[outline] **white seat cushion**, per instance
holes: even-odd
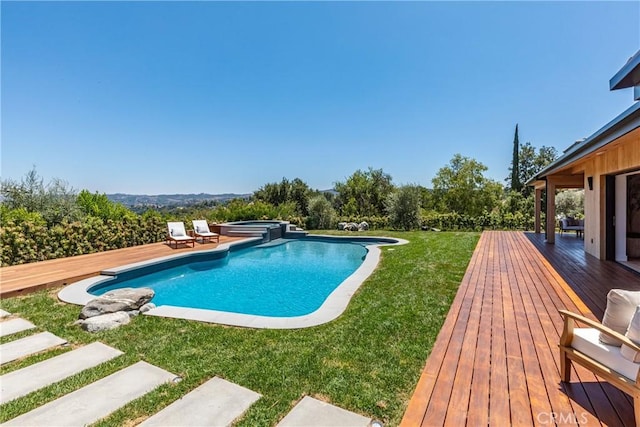
[[[193,240],[193,238],[189,236],[181,235],[183,236],[172,236],[172,239],[175,240]]]
[[[599,339],[600,334],[598,330],[593,328],[573,328],[573,340],[570,346],[613,370],[634,381],[636,380],[640,367],[640,363],[634,363],[622,357],[620,347],[604,344]]]

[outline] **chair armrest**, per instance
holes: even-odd
[[[627,337],[605,326],[598,322],[575,313],[564,310],[558,310],[563,317],[566,325],[570,318],[593,328],[609,336],[621,341],[622,343],[627,345],[635,351],[640,352],[640,346],[632,341]]]

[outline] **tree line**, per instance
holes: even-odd
[[[0,228],[3,266],[112,249],[160,241],[165,238],[166,220],[183,220],[188,225],[193,218],[204,218],[212,222],[263,219],[283,219],[309,229],[335,229],[338,222],[368,222],[372,229],[388,228],[400,230],[427,229],[457,230],[508,229],[530,229],[533,225],[533,199],[531,189],[521,184],[556,157],[555,150],[547,147],[537,150],[529,143],[518,145],[516,127],[515,153],[506,186],[486,177],[487,167],[477,160],[457,154],[434,175],[431,189],[415,184],[396,185],[391,176],[382,169],[357,170],[344,180],[335,182],[333,191],[318,191],[299,178],[264,184],[247,200],[237,199],[222,203],[207,202],[187,207],[164,209],[149,208],[143,212],[134,212],[121,204],[110,201],[106,195],[83,190],[78,192],[59,178],[45,184],[34,167],[19,181],[9,179],[1,181]]]

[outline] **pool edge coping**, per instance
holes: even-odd
[[[392,240],[395,242],[374,243],[366,244],[367,254],[362,264],[332,291],[319,308],[313,312],[302,316],[286,317],[278,317],[244,314],[214,310],[182,307],[166,305],[159,306],[144,313],[146,315],[199,321],[224,325],[260,329],[297,329],[315,326],[330,322],[340,316],[347,308],[354,294],[377,267],[380,259],[381,251],[380,246],[392,246],[410,243],[406,239],[375,236],[340,236],[313,234],[308,237],[318,237],[339,240],[356,240],[360,237],[367,240],[376,238]],[[175,259],[192,256],[194,252],[171,255],[103,270],[100,275],[81,280],[67,286],[58,293],[58,298],[64,302],[84,306],[88,301],[97,298],[86,291],[96,284],[112,280],[119,273]],[[254,242],[258,244],[263,240],[259,238],[249,238],[241,241],[222,244],[213,249],[198,251],[198,253],[229,251],[232,246]],[[304,236],[293,240],[304,240]]]

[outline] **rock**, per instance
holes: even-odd
[[[125,313],[130,317],[135,317],[139,315],[140,315],[141,312],[138,310],[129,310],[131,311],[127,311],[123,312]]]
[[[140,312],[143,313],[144,313],[152,309],[156,308],[156,305],[153,303],[148,303],[140,307]]]
[[[337,228],[338,226],[338,230],[344,230],[347,224],[346,222],[339,222]]]
[[[351,223],[347,223],[345,227],[345,230],[350,231],[358,231],[358,226],[356,223],[350,222]]]
[[[125,312],[118,312],[114,313],[110,313],[92,317],[83,321],[80,325],[83,330],[93,333],[113,329],[130,322],[130,316]]]
[[[358,226],[358,230],[361,231],[365,231],[369,230],[369,224],[367,222],[363,221]]]
[[[149,288],[124,288],[110,291],[99,297],[88,302],[83,308],[79,316],[80,319],[85,319],[109,313],[114,313],[120,311],[138,310],[143,305],[149,302],[154,297],[154,291]]]

